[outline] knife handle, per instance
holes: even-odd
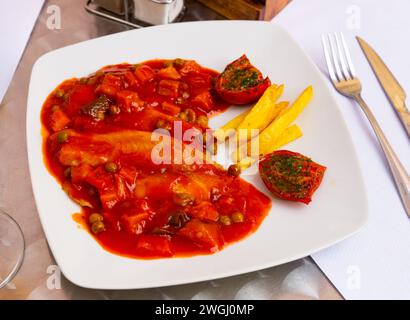
[[[399,109],[396,109],[399,117],[407,133],[409,138],[410,138],[410,113],[404,103],[403,108]]]
[[[387,139],[373,114],[370,109],[362,98],[360,94],[354,97],[361,107],[372,126],[375,133],[383,150],[392,173],[396,186],[401,198],[403,206],[409,218],[410,218],[410,179],[409,175],[397,156],[394,151]]]

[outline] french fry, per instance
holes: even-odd
[[[295,124],[287,128],[280,136],[276,143],[269,149],[267,149],[265,154],[261,154],[260,156],[270,153],[295,140],[301,137],[303,134],[300,128]],[[238,168],[242,171],[243,171],[250,167],[253,163],[257,161],[258,157],[256,157],[246,156],[237,163]]]
[[[237,132],[238,146],[237,151],[232,156],[233,161],[236,162],[237,160],[247,156],[247,154],[250,154],[251,148],[251,146],[250,141],[254,141],[251,138],[247,144],[246,142],[248,137],[248,133],[250,130],[246,131],[248,132]],[[286,101],[282,101],[275,105],[275,107],[277,115],[271,120],[273,121],[274,120],[280,115],[284,112],[285,112],[290,102]]]
[[[228,122],[220,128],[213,133],[214,137],[218,138],[218,142],[223,142],[227,136],[234,132],[240,123],[244,120],[246,116],[251,110],[250,109],[243,112]]]
[[[249,113],[250,113],[251,109],[250,109],[243,112],[215,131],[214,131],[213,135],[217,138],[218,142],[222,142],[228,137],[235,132],[235,131]],[[288,101],[284,101],[277,103],[273,108],[277,109],[275,113],[279,115],[288,107],[289,103]]]
[[[284,89],[283,85],[278,86],[272,85],[267,89],[259,100],[251,110],[245,117],[242,122],[238,125],[237,130],[247,130],[247,140],[254,138],[252,132],[259,132],[256,130],[262,130],[266,128],[269,124],[282,110],[279,108],[277,108],[276,102],[282,94]],[[251,129],[257,129],[253,131]]]
[[[279,143],[279,139],[284,131],[301,113],[305,108],[310,101],[313,95],[313,87],[309,85],[302,93],[292,105],[292,106],[285,111],[283,113],[280,117],[276,118],[272,123],[261,132],[258,137],[259,141],[259,150],[260,154],[266,154],[272,149],[272,145],[275,146]]]
[[[282,133],[278,139],[275,144],[273,144],[271,149],[266,149],[266,154],[270,153],[295,140],[301,137],[303,134],[300,128],[295,124],[289,127]]]

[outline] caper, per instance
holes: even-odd
[[[208,126],[208,117],[204,115],[200,115],[197,119],[196,121],[198,125],[199,125],[204,128],[207,128]]]
[[[115,115],[119,114],[121,110],[120,109],[119,107],[115,105],[111,105],[109,108],[109,112],[111,115]]]
[[[194,196],[188,193],[181,192],[179,193],[174,193],[173,198],[174,203],[181,206],[186,206],[192,204],[195,200]]]
[[[57,140],[59,143],[63,143],[67,141],[69,136],[67,131],[60,131],[57,136]]]
[[[71,94],[68,93],[64,94],[65,95],[61,98],[65,101],[63,102],[68,102],[70,95]]]
[[[63,89],[57,89],[54,93],[55,96],[59,98],[62,98],[64,96],[65,92]]]
[[[103,216],[101,214],[97,213],[92,213],[89,217],[89,223],[92,224],[96,223],[97,222],[103,221]]]
[[[101,221],[96,221],[98,222],[94,222],[91,226],[91,230],[94,234],[98,234],[104,231],[105,231],[105,226],[103,222]]]
[[[187,114],[185,112],[181,112],[179,115],[179,118],[183,121],[187,121],[188,119]]]
[[[162,128],[161,129],[171,130],[171,126],[169,122],[165,120],[161,119],[159,119],[156,124],[156,128],[158,129]]]
[[[186,108],[184,112],[186,113],[187,117],[187,121],[190,122],[195,122],[196,120],[196,115],[195,111],[189,108],[187,110]]]
[[[232,165],[230,165],[228,169],[228,174],[233,176],[236,177],[240,175],[241,171],[238,165],[234,164]]]
[[[239,212],[236,212],[232,214],[231,218],[234,223],[239,223],[244,221],[244,217],[243,213]]]
[[[177,67],[181,67],[185,64],[185,60],[179,58],[175,58],[177,59],[174,59],[173,64]]]
[[[107,162],[104,167],[107,172],[110,173],[116,173],[118,169],[118,165],[116,163],[112,162]]]
[[[227,226],[231,225],[231,219],[230,217],[226,215],[223,215],[219,217],[219,221],[224,225]]]

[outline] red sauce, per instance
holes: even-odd
[[[215,163],[193,164],[154,164],[151,158],[152,144],[150,138],[151,132],[158,127],[170,129],[172,137],[174,122],[181,121],[183,133],[192,128],[202,134],[207,128],[207,118],[229,107],[214,94],[213,84],[219,73],[202,67],[193,61],[177,59],[173,60],[152,60],[137,65],[125,64],[108,66],[85,78],[66,80],[49,95],[42,108],[41,120],[43,125],[44,157],[46,165],[72,199],[82,206],[81,217],[75,214],[75,221],[83,224],[93,237],[108,251],[125,256],[145,259],[189,256],[214,253],[254,232],[262,222],[271,205],[270,199],[239,177],[233,177]],[[177,136],[168,142],[174,145]]]

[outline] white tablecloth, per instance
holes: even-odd
[[[368,122],[357,105],[334,91],[352,136],[359,157],[368,194],[369,208],[369,220],[365,228],[356,235],[332,247],[314,255],[314,259],[346,299],[410,299],[410,221],[404,211],[382,152]],[[410,169],[410,154],[409,141],[395,113],[389,103],[370,68],[354,37],[358,35],[365,39],[376,49],[399,80],[404,88],[410,92],[410,44],[408,37],[410,30],[410,1],[403,0],[376,1],[372,0],[294,0],[274,21],[281,25],[291,33],[327,76],[327,72],[321,46],[320,35],[327,32],[343,31],[347,39],[359,77],[363,85],[363,96],[379,121],[381,126],[406,168]]]
[[[0,22],[0,57],[1,61],[0,66],[0,103],[7,89],[27,43],[38,15],[45,0],[32,0],[28,1],[20,0],[16,0],[12,1],[0,1],[0,13],[1,17]]]

